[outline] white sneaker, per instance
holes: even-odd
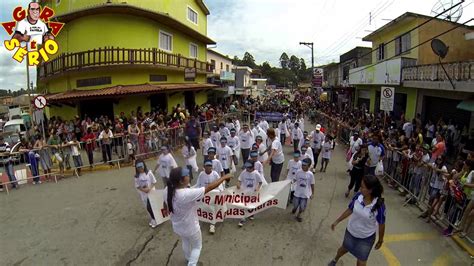
[[[149,225],[151,228],[155,228],[159,225],[157,223],[154,219],[150,221]]]
[[[214,225],[210,225],[209,232],[212,234],[216,233],[215,232],[215,226]]]
[[[239,227],[243,227],[243,226],[245,222],[241,220],[238,224]]]
[[[38,181],[37,184],[42,184],[42,181]]]

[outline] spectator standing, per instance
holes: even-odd
[[[109,129],[109,125],[106,125],[102,131],[99,136],[99,141],[101,142],[102,152],[103,162],[105,163],[110,162],[111,166],[112,165],[111,160],[112,160],[111,151],[111,146],[113,135],[112,131]]]

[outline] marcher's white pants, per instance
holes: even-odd
[[[188,261],[188,266],[193,266],[197,265],[202,247],[202,239],[201,232],[200,229],[197,233],[191,236],[187,237],[181,237],[182,242],[182,246],[186,260]]]

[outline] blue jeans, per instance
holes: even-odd
[[[14,187],[18,186],[17,185],[16,178],[14,174],[13,164],[11,163],[6,163],[4,168],[7,173],[7,174],[9,178],[10,182],[13,182],[12,185]]]

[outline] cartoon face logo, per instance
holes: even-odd
[[[40,12],[41,8],[39,4],[40,3],[32,2],[31,2],[28,7],[28,15],[29,21],[35,23],[39,20],[40,16]]]

